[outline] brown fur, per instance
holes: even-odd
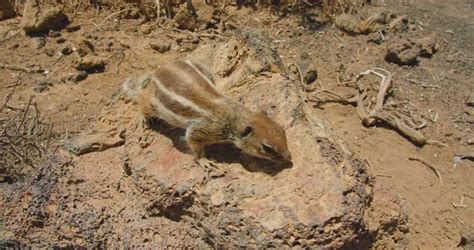
[[[178,61],[161,67],[153,75],[145,77],[141,83],[137,84],[130,80],[125,83],[123,89],[129,96],[133,96],[139,105],[142,115],[146,118],[157,117],[163,119],[171,125],[186,129],[186,141],[197,158],[203,157],[203,147],[206,145],[225,142],[232,142],[244,152],[259,157],[279,162],[291,162],[291,156],[288,150],[286,137],[284,129],[262,112],[252,112],[241,104],[220,94],[213,85],[212,77],[202,66],[189,62]]]

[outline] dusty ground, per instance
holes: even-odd
[[[327,120],[337,134],[360,158],[368,161],[375,181],[403,200],[409,215],[409,248],[438,249],[455,248],[460,241],[460,232],[474,223],[474,184],[471,180],[474,175],[474,164],[469,159],[459,160],[454,156],[472,153],[473,108],[467,106],[466,99],[473,91],[474,13],[472,4],[461,1],[422,1],[390,4],[363,7],[357,14],[363,18],[380,11],[395,16],[408,15],[409,30],[405,32],[388,32],[380,45],[368,40],[379,39],[377,32],[370,35],[350,35],[329,24],[319,24],[317,16],[296,14],[281,18],[269,15],[267,11],[257,12],[244,8],[238,11],[231,5],[225,10],[235,16],[218,13],[214,16],[229,17],[229,22],[238,29],[252,29],[260,31],[270,38],[286,66],[295,63],[299,64],[304,74],[309,69],[317,70],[317,80],[310,87],[331,89],[343,95],[350,95],[355,89],[341,86],[360,72],[375,67],[381,67],[394,74],[391,99],[411,102],[414,110],[428,120],[426,127],[421,130],[428,138],[443,142],[449,146],[426,145],[422,147],[415,145],[395,131],[383,126],[364,128],[353,106],[332,102],[314,104],[314,115]],[[183,57],[195,49],[207,43],[211,38],[203,37],[192,43],[193,36],[185,32],[171,30],[168,23],[161,25],[151,22],[142,24],[142,19],[118,19],[109,12],[95,14],[93,10],[76,12],[69,27],[79,25],[78,31],[62,31],[60,36],[28,37],[20,32],[21,17],[0,21],[1,49],[0,65],[20,65],[30,69],[42,69],[41,73],[0,67],[0,94],[2,98],[16,88],[11,104],[20,107],[26,105],[31,95],[36,100],[45,120],[54,124],[55,131],[64,138],[87,128],[110,102],[112,94],[128,75],[151,70],[164,63]],[[402,66],[385,62],[384,57],[389,44],[404,38],[420,39],[433,33],[437,34],[438,49],[431,58],[420,57],[418,65]],[[85,80],[76,83],[60,80],[70,73],[76,73],[77,51],[81,48],[103,59],[106,64],[104,72],[90,73]],[[419,162],[409,161],[408,157],[419,157],[432,163],[440,172],[442,183],[432,170]],[[161,54],[150,47],[150,42],[171,45],[170,50]],[[209,20],[213,9],[198,5],[198,15]],[[60,54],[68,46],[76,51],[69,55]],[[316,91],[306,92],[309,100],[317,96]],[[44,85],[43,79],[52,83],[39,93]],[[289,76],[298,79],[298,75],[294,68]],[[87,46],[86,39],[93,45],[93,53]],[[223,33],[224,39],[231,34],[231,30]],[[378,78],[373,77],[373,82],[377,87]]]

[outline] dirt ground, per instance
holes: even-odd
[[[266,10],[256,11],[249,8],[238,9],[233,5],[220,12],[204,4],[196,4],[199,18],[213,24],[212,30],[219,30],[219,20],[226,23],[226,30],[219,34],[197,37],[195,33],[172,28],[175,21],[165,21],[161,25],[155,21],[145,22],[141,15],[136,19],[123,17],[125,11],[115,12],[108,10],[82,9],[68,15],[71,22],[66,30],[39,37],[26,36],[21,29],[22,16],[0,21],[0,96],[2,100],[15,89],[10,105],[23,108],[33,96],[45,122],[54,124],[54,130],[58,137],[58,143],[88,128],[111,102],[113,94],[127,77],[152,70],[158,66],[184,57],[196,49],[212,41],[229,39],[236,30],[250,29],[261,32],[272,40],[272,44],[290,73],[289,77],[299,81],[299,71],[291,64],[297,64],[304,75],[310,70],[318,72],[316,81],[307,85],[309,90],[304,93],[314,115],[328,122],[337,137],[344,141],[350,149],[367,162],[376,182],[400,198],[407,210],[409,225],[408,249],[453,249],[460,243],[461,233],[474,224],[474,165],[472,161],[474,109],[471,105],[474,91],[474,3],[462,1],[421,0],[417,1],[386,1],[366,6],[352,13],[362,20],[376,13],[384,13],[389,21],[406,14],[407,20],[405,31],[374,32],[369,34],[353,34],[343,31],[331,22],[323,22],[317,10],[278,17]],[[354,106],[332,101],[331,96],[317,91],[323,88],[349,97],[357,91],[348,84],[357,74],[375,67],[380,67],[392,73],[393,87],[388,99],[409,103],[408,108],[428,122],[419,130],[429,139],[441,142],[447,146],[435,144],[417,145],[387,126],[379,123],[371,127],[364,127]],[[385,57],[390,46],[403,40],[417,41],[436,33],[436,48],[427,56],[419,56],[407,65],[387,62]],[[96,66],[89,68],[85,79],[77,80],[78,66],[83,59],[95,60]],[[362,79],[373,83],[371,91],[377,91],[380,78],[369,76]],[[425,160],[438,171],[439,176],[429,167],[420,162],[408,159],[413,157]],[[95,164],[87,155],[83,160]],[[14,111],[6,109],[5,117]],[[78,56],[83,50],[86,57]],[[192,25],[187,19],[183,24]]]

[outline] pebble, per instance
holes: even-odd
[[[65,80],[75,83],[77,83],[86,79],[88,75],[86,71],[78,71],[74,73],[69,73],[65,78]]]
[[[170,50],[171,46],[170,43],[162,42],[150,42],[149,44],[150,48],[151,48],[156,51],[160,53],[164,53]]]
[[[465,104],[468,106],[474,107],[474,91],[473,93],[472,91],[466,99]]]
[[[52,81],[47,79],[42,79],[44,80],[40,80],[34,88],[34,91],[40,93],[44,92],[45,91],[49,90],[50,89],[48,88],[53,86],[53,82]]]

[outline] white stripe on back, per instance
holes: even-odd
[[[184,62],[194,69],[201,77],[205,79],[212,89],[213,88],[216,92],[220,93],[219,92],[216,88],[215,89],[214,82],[210,79],[200,70],[190,61],[189,60],[185,60]]]
[[[173,126],[184,128],[188,127],[188,123],[193,119],[188,119],[179,115],[168,109],[156,98],[155,97],[152,101],[152,105],[156,108],[160,118],[164,120],[168,123]]]
[[[184,97],[172,92],[163,85],[158,78],[159,77],[153,77],[153,81],[154,81],[158,89],[171,99],[179,103],[184,106],[191,108],[192,110],[200,113],[206,115],[211,115],[209,112],[203,109],[193,102],[189,100]]]

